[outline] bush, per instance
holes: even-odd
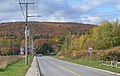
[[[103,60],[109,60],[109,61],[113,60],[120,61],[120,46],[119,46],[117,47],[116,47],[110,50],[104,50],[98,55],[100,55],[100,59]]]
[[[120,46],[116,47],[112,48],[114,49],[104,50],[93,50],[92,53],[92,60],[98,60],[96,61],[101,60],[105,60],[106,61],[107,60],[112,61],[110,60],[115,60],[120,61]],[[89,60],[89,55],[90,55],[88,51],[86,50],[82,51],[84,50],[79,50],[81,51],[76,51],[75,58],[74,55],[72,51],[61,52],[60,51],[59,56],[64,56],[72,58],[85,60]]]

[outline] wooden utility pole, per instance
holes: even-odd
[[[28,4],[35,4],[33,3],[28,3],[28,1],[24,2],[26,3],[21,3],[20,0],[19,1],[20,6],[21,4],[25,5],[25,11],[26,9],[25,13],[26,11],[25,18],[25,64],[28,65],[28,16],[29,18],[28,13]]]

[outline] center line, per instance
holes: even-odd
[[[65,70],[71,73],[76,75],[77,76],[81,76],[81,75],[74,72],[66,68],[56,64],[53,62],[47,59],[44,60],[46,60],[52,64],[56,66]]]

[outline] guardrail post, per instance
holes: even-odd
[[[112,66],[112,59],[111,61],[111,68]]]
[[[117,67],[117,59],[116,61],[116,69]]]

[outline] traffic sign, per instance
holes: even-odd
[[[75,50],[73,50],[73,56],[76,57],[76,55],[77,51]]]
[[[88,51],[90,54],[90,65],[91,63],[91,55],[93,50],[94,49],[90,47],[89,46]]]
[[[73,49],[73,53],[76,53],[78,51],[74,50]]]
[[[90,52],[90,54],[93,50],[94,49],[90,47],[89,49],[88,47],[88,52]]]

